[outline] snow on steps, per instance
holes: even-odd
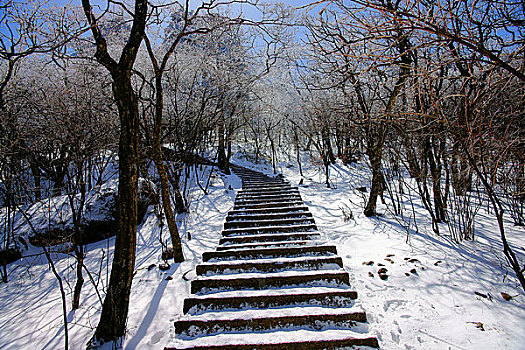
[[[342,268],[342,259],[336,255],[329,257],[299,258],[261,259],[237,261],[225,261],[214,263],[205,263],[197,266],[196,270],[197,276],[209,276],[215,274],[221,275],[230,274],[261,272],[279,272],[289,270],[293,270],[298,271],[315,269],[316,270],[336,270]]]
[[[302,199],[299,192],[295,189],[290,187],[287,191],[280,191],[277,193],[268,192],[266,193],[262,192],[250,193],[243,193],[237,194],[236,202],[241,203],[248,201],[255,201],[253,200],[262,201],[269,201],[279,199],[297,199],[301,200]]]
[[[255,349],[262,350],[306,350],[329,349],[346,349],[350,347],[355,350],[375,348],[380,347],[376,338],[367,336],[364,332],[358,332],[354,330],[331,330],[323,331],[298,330],[294,331],[280,331],[268,333],[258,333],[250,334],[248,338],[246,333],[236,334],[223,334],[186,340],[177,340],[174,345],[166,348],[167,349],[219,350],[251,350]]]
[[[293,257],[306,256],[328,256],[337,254],[336,247],[334,246],[320,245],[312,245],[314,246],[298,247],[264,248],[245,250],[232,250],[209,252],[203,253],[203,261],[238,260],[260,258],[275,258],[283,256]]]
[[[261,199],[273,199],[277,198],[290,197],[295,198],[300,197],[300,193],[296,187],[290,187],[285,189],[277,190],[256,191],[248,192],[242,192],[242,191],[237,194],[237,200],[244,200],[256,198]]]
[[[272,311],[272,315],[260,316],[253,316],[249,313],[246,315],[237,315],[239,318],[221,318],[217,317],[211,318],[194,316],[189,319],[176,321],[175,324],[176,333],[183,337],[191,338],[206,334],[217,334],[247,332],[256,332],[278,330],[292,330],[297,328],[310,330],[333,329],[352,329],[357,326],[357,322],[366,322],[366,314],[362,312],[347,311],[343,312],[331,312],[319,313],[319,310],[304,309],[311,311],[315,311],[315,313],[309,314],[302,310],[301,315],[285,315],[271,316],[276,314],[275,310],[268,310]],[[298,312],[295,308],[292,312]]]
[[[275,213],[259,214],[255,213],[250,215],[228,215],[226,218],[226,222],[237,222],[257,220],[263,220],[280,219],[284,218],[289,219],[308,218],[312,218],[312,214],[306,211],[299,211],[297,212],[279,213]]]
[[[328,270],[323,272],[309,272],[300,271],[300,273],[287,271],[282,273],[264,274],[240,274],[241,277],[230,275],[224,275],[217,278],[214,275],[206,278],[196,278],[191,283],[191,293],[196,294],[201,294],[208,293],[212,291],[223,290],[256,289],[279,288],[294,286],[331,286],[336,287],[349,285],[349,277],[347,272]]]
[[[295,207],[302,204],[303,204],[302,200],[295,200],[291,201],[281,200],[282,201],[266,202],[260,203],[238,204],[234,204],[234,210],[249,209],[268,209],[272,208]]]
[[[261,208],[257,208],[238,210],[233,209],[229,212],[229,216],[237,216],[235,217],[243,216],[247,217],[251,215],[267,214],[284,213],[288,213],[308,211],[308,207],[304,206],[287,207],[283,207]]]
[[[222,236],[226,237],[242,235],[262,233],[274,233],[297,232],[304,232],[313,231],[317,230],[316,224],[309,223],[307,224],[287,225],[273,226],[253,227],[233,229],[226,229],[222,231]]]
[[[200,296],[185,299],[184,303],[183,312],[195,315],[207,311],[215,311],[220,310],[227,311],[247,309],[253,310],[260,309],[264,309],[305,306],[342,307],[350,308],[354,305],[354,301],[357,297],[356,291],[324,288],[329,291],[322,290],[318,291],[312,288],[303,288],[304,292],[288,292],[284,295],[282,290],[278,290],[281,294],[272,294],[267,291],[263,291],[263,293],[248,295],[223,296],[219,294]]]
[[[292,186],[288,184],[284,184],[280,185],[270,185],[266,187],[260,187],[244,188],[238,192],[241,196],[251,195],[276,195],[281,193],[285,193],[294,192],[298,193],[298,188]]]
[[[224,246],[244,244],[254,243],[273,242],[294,241],[315,239],[320,237],[319,233],[315,232],[301,232],[297,233],[275,234],[277,233],[267,234],[248,235],[233,237],[229,237],[220,239],[219,244],[220,246]]]
[[[256,242],[241,244],[231,244],[223,246],[219,246],[215,249],[218,251],[232,250],[243,249],[264,248],[277,247],[296,247],[311,244],[311,242],[306,240],[290,240],[288,241],[275,240],[268,242]]]
[[[258,198],[250,198],[246,197],[245,199],[240,199],[236,200],[235,205],[239,206],[248,205],[265,204],[274,203],[278,203],[299,202],[303,200],[300,196],[296,195],[287,196],[283,195],[284,196],[280,196],[269,198],[262,197]]]
[[[298,189],[289,185],[279,177],[272,177],[243,168],[233,167],[233,171],[242,178],[243,190],[239,192],[233,209],[228,215],[217,251],[203,253],[203,263],[197,266],[197,276],[191,283],[192,297],[185,299],[183,310],[185,315],[175,322],[176,340],[165,349],[339,349],[351,347],[379,348],[378,339],[368,336],[366,313],[353,307],[358,294],[350,289],[348,273],[342,269],[342,259],[338,257],[336,247],[324,244],[318,240],[320,236],[312,216],[302,201]]]
[[[249,220],[234,222],[224,222],[224,229],[235,229],[253,227],[261,227],[289,225],[293,225],[314,224],[314,218],[291,218],[293,219],[285,218],[276,218],[272,220],[265,220],[259,219],[253,220]]]

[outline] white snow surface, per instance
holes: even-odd
[[[236,191],[241,187],[240,179],[234,175],[213,177],[208,196],[196,187],[190,192],[191,206],[189,213],[178,217],[186,260],[164,272],[159,270],[161,247],[158,239],[161,229],[151,207],[147,216],[138,229],[136,273],[132,286],[127,335],[120,345],[126,349],[161,349],[167,345],[191,346],[226,342],[231,344],[312,339],[328,339],[349,336],[363,337],[377,336],[382,349],[525,349],[525,296],[505,262],[495,220],[482,209],[478,214],[475,241],[453,243],[444,226],[440,237],[433,234],[423,209],[416,203],[416,213],[419,219],[417,233],[413,226],[407,231],[400,220],[381,207],[384,215],[369,219],[362,214],[363,196],[354,188],[368,185],[369,175],[364,164],[348,166],[336,165],[331,168],[332,189],[326,188],[319,170],[313,164],[305,164],[305,184],[299,187],[302,197],[312,212],[323,241],[337,246],[338,255],[343,258],[344,268],[350,275],[350,289],[359,292],[355,310],[365,310],[369,323],[361,330],[324,330],[319,332],[304,330],[280,331],[252,335],[242,334],[220,334],[193,340],[176,339],[174,321],[182,318],[183,300],[190,295],[190,280],[195,277],[195,269],[204,251],[213,251],[218,244],[226,215],[232,209]],[[61,299],[57,281],[42,255],[30,255],[8,266],[10,282],[0,285],[0,349],[63,349],[64,330]],[[86,274],[80,309],[73,312],[70,307],[75,279],[75,259],[65,254],[54,253],[56,267],[62,278],[67,296],[67,313],[70,349],[84,349],[98,322],[101,306],[93,285]],[[111,265],[114,239],[87,245],[86,264],[103,299]],[[514,227],[509,221],[506,232],[520,259],[524,260],[525,234],[523,228]],[[300,181],[297,168],[282,165],[280,169],[293,186]],[[272,174],[269,167],[254,165],[237,158],[234,163]],[[341,209],[344,204],[354,213],[354,220],[345,223]],[[383,281],[378,277],[379,264],[384,264],[389,278]],[[265,292],[246,290],[237,295],[263,294]],[[514,296],[511,301],[503,301],[501,291]],[[265,312],[254,310],[246,313],[255,316]],[[114,344],[106,344],[102,349],[111,349]],[[305,288],[289,288],[291,293]],[[236,295],[229,291],[217,295]],[[293,309],[287,309],[286,314],[294,314]],[[278,289],[267,293],[283,293]],[[479,297],[475,292],[491,297]],[[476,327],[481,322],[484,331]],[[162,236],[169,236],[165,228]],[[330,288],[316,287],[316,291]],[[372,261],[372,266],[362,264]]]

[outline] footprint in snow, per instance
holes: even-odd
[[[164,333],[163,331],[158,331],[151,337],[150,342],[152,345],[155,344],[159,343],[162,340]]]

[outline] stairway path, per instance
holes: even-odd
[[[203,263],[196,267],[197,276],[191,283],[191,296],[184,301],[184,316],[175,322],[176,340],[164,349],[309,349],[332,349],[379,348],[378,340],[368,334],[366,313],[356,306],[357,293],[349,288],[349,274],[343,270],[342,259],[338,256],[336,247],[321,240],[313,217],[303,202],[298,189],[292,186],[281,177],[273,177],[238,166],[232,166],[233,172],[241,178],[243,186],[237,195],[234,207],[227,216],[219,245],[215,251],[203,253]]]

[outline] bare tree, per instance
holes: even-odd
[[[121,51],[118,60],[112,57],[108,47],[108,43],[100,26],[99,15],[94,13],[90,0],[82,0],[82,6],[90,28],[96,47],[95,59],[108,70],[112,78],[113,95],[118,109],[120,120],[119,150],[118,221],[118,229],[110,280],[102,311],[100,320],[93,338],[93,344],[99,341],[110,341],[124,336],[129,305],[129,296],[134,273],[136,242],[138,190],[139,151],[139,113],[137,99],[131,81],[132,69],[144,36],[148,11],[148,2],[144,0],[136,0],[133,9],[121,8],[130,15],[132,23],[127,40]]]

